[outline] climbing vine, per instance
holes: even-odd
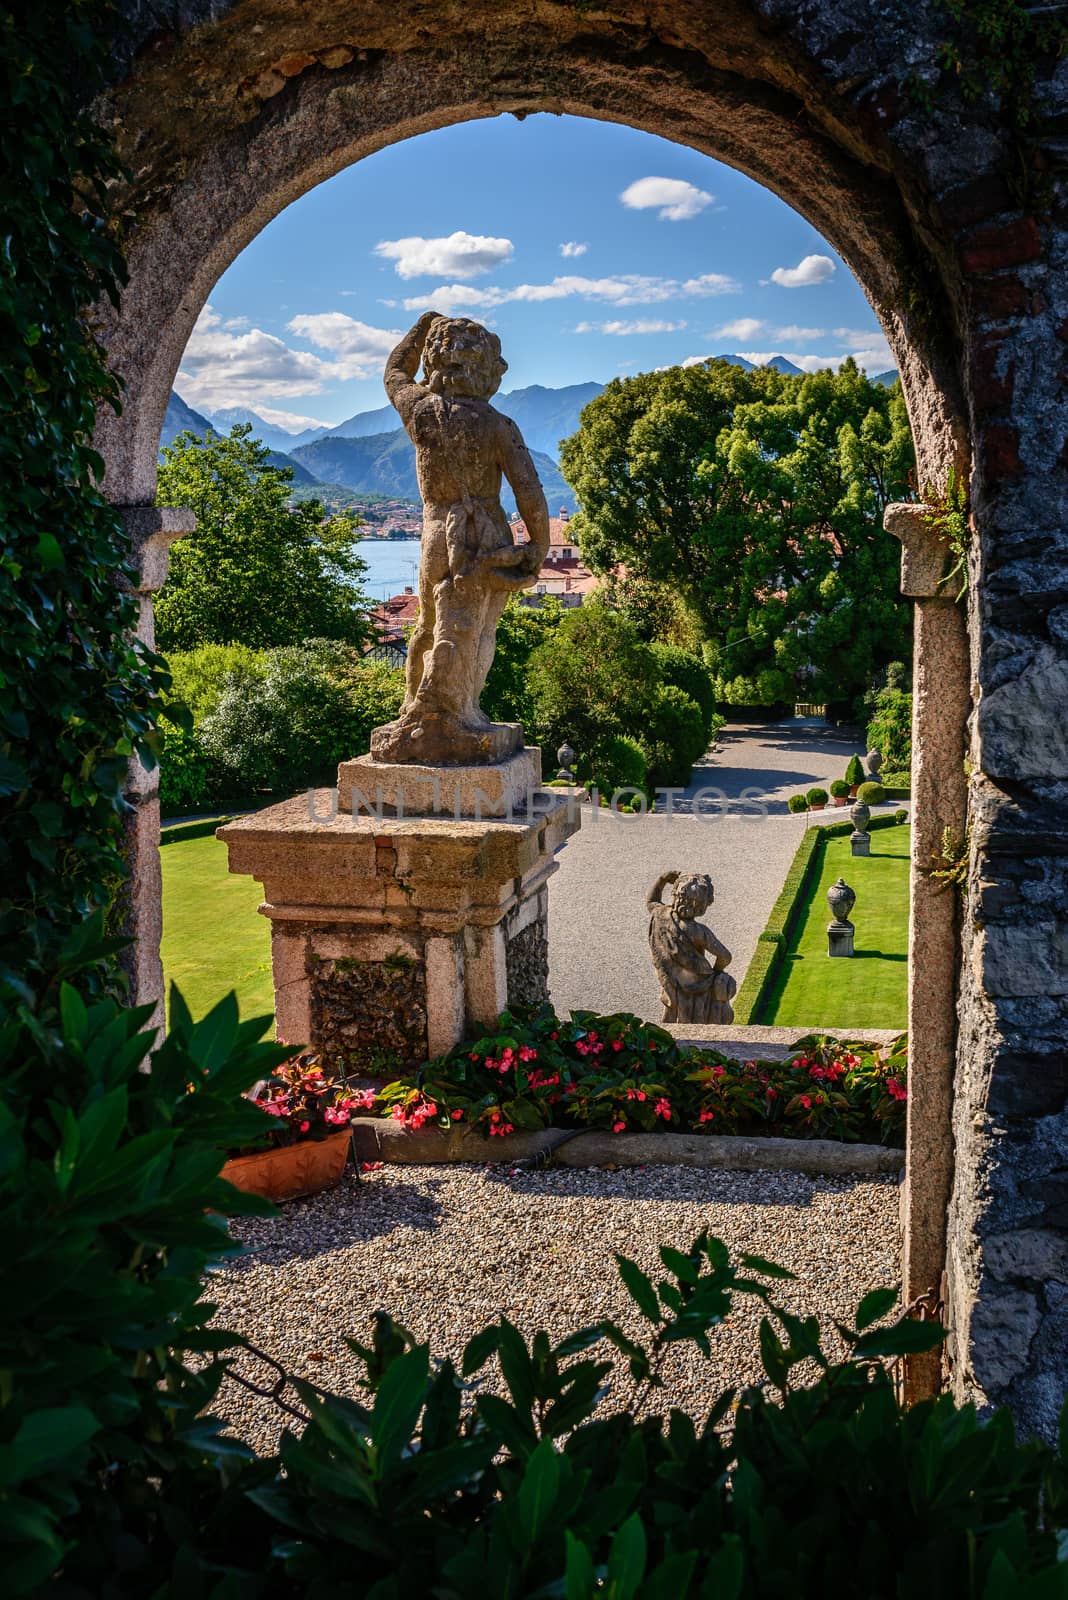
[[[128,756],[140,750],[152,761],[157,690],[165,680],[160,662],[132,642],[136,605],[115,583],[127,552],[123,524],[100,490],[102,463],[91,447],[96,408],[120,405],[120,390],[88,321],[87,307],[119,293],[124,274],[120,244],[110,220],[106,184],[119,173],[109,141],[82,107],[102,78],[114,9],[103,0],[68,0],[62,7],[0,2],[0,506],[0,612],[5,620],[0,635],[0,982],[16,982],[27,997],[65,931],[112,898],[122,875],[123,786]]]
[[[970,532],[967,483],[950,467],[945,493],[939,496],[928,486],[923,498],[928,511],[923,520],[928,528],[945,542],[954,563],[939,581],[939,589],[947,591],[956,579],[960,578],[960,590],[952,597],[958,601],[962,600],[969,586],[968,555]]]
[[[941,67],[956,76],[965,99],[972,102],[993,91],[1008,118],[1019,130],[1029,127],[1036,118],[1033,91],[1037,63],[1044,58],[1058,58],[1068,47],[1068,6],[1054,4],[1027,6],[1016,0],[939,0],[951,23],[951,30],[938,47]]]

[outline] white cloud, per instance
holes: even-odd
[[[487,286],[480,289],[461,284],[442,285],[423,294],[405,299],[402,303],[406,311],[435,309],[443,313],[473,309],[491,309],[505,304],[520,302],[536,303],[576,297],[622,306],[656,303],[679,298],[712,296],[740,292],[741,285],[727,275],[710,273],[682,281],[660,277],[626,274],[594,279],[578,275],[558,276],[548,283],[519,285],[510,289]]]
[[[404,279],[432,275],[450,275],[460,279],[468,279],[495,269],[511,259],[515,250],[510,239],[475,235],[458,229],[450,235],[432,238],[412,236],[390,241],[382,241],[375,246],[375,253],[385,259],[394,261],[397,274]]]
[[[796,325],[787,325],[776,330],[775,338],[789,342],[818,340],[826,337],[826,330],[822,328],[805,327]]]
[[[175,385],[189,404],[211,410],[246,404],[264,413],[264,401],[321,393],[331,382],[376,375],[399,333],[370,328],[337,312],[321,317],[296,317],[288,324],[289,330],[332,352],[336,358],[328,361],[313,353],[294,349],[279,337],[254,327],[240,333],[228,330],[210,304],[204,307],[186,346]]]
[[[713,332],[712,337],[718,339],[729,339],[750,340],[766,326],[762,319],[742,317],[726,323]]]
[[[632,209],[656,209],[660,220],[680,221],[692,219],[714,200],[714,196],[683,180],[659,177],[645,177],[630,184],[619,196],[623,204]]]
[[[249,318],[242,316],[238,316],[224,320],[221,325],[224,329],[232,331],[238,331],[246,329],[250,326]]]
[[[836,270],[834,262],[825,255],[812,254],[803,258],[795,268],[778,267],[771,273],[771,281],[785,288],[794,288],[818,284],[827,280]]]
[[[573,241],[559,243],[559,254],[565,258],[576,258],[585,254],[589,249],[588,243]]]
[[[634,334],[656,334],[680,331],[687,326],[686,321],[671,321],[650,319],[627,320],[612,320],[599,323],[584,321],[577,324],[574,331],[578,334],[595,332],[609,335],[626,336]]]

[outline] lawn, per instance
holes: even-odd
[[[903,826],[871,832],[871,856],[852,857],[848,836],[826,840],[820,874],[811,891],[793,937],[782,974],[760,1010],[760,1022],[788,1026],[825,1026],[841,1029],[865,1027],[905,1028],[907,1024],[907,960],[910,828]],[[853,959],[828,957],[826,928],[831,916],[825,893],[841,875],[858,895],[851,917],[856,929]]]
[[[249,877],[228,874],[226,847],[213,837],[216,821],[171,831],[179,836],[168,841],[168,829],[162,835],[163,919],[162,956],[166,985],[177,982],[195,1019],[201,1017],[232,987],[236,992],[242,1018],[273,1013],[269,923],[256,911],[262,899],[261,886]]]

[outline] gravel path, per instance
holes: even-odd
[[[483,1167],[384,1167],[312,1200],[288,1204],[275,1220],[236,1219],[231,1226],[251,1252],[212,1276],[207,1295],[219,1304],[218,1322],[241,1331],[293,1374],[354,1395],[357,1366],[343,1344],[347,1336],[366,1338],[374,1309],[385,1307],[438,1357],[458,1357],[469,1337],[504,1312],[528,1335],[542,1326],[556,1339],[606,1315],[637,1336],[644,1325],[616,1274],[613,1252],[626,1254],[656,1273],[661,1243],[685,1248],[704,1227],[736,1249],[762,1255],[798,1273],[798,1282],[782,1286],[781,1302],[800,1313],[849,1319],[866,1290],[898,1281],[898,1184],[890,1178],[857,1182],[772,1173],[746,1174],[666,1167],[613,1171],[598,1169],[531,1172]],[[687,1346],[673,1350],[661,1403],[702,1410],[726,1387],[758,1379],[758,1302],[739,1295],[736,1312],[713,1337],[711,1363]],[[284,1419],[276,1407],[224,1382],[216,1407],[242,1437],[262,1452],[274,1448]],[[243,1367],[250,1377],[263,1382],[263,1365]],[[620,1393],[629,1393],[630,1377],[620,1371]]]
[[[550,990],[558,1013],[583,1008],[605,1012],[625,1010],[654,1021],[662,1016],[659,991],[648,954],[646,896],[658,876],[669,869],[710,873],[715,887],[715,904],[705,919],[732,952],[732,973],[740,984],[806,825],[806,817],[790,815],[785,801],[792,794],[841,776],[858,735],[825,727],[734,724],[724,729],[715,752],[695,769],[694,780],[668,816],[627,817],[583,807],[582,829],[565,844],[549,889]],[[839,820],[847,814],[824,811],[819,821]]]

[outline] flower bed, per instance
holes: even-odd
[[[711,1049],[682,1047],[663,1029],[624,1013],[605,1017],[577,1011],[565,1022],[546,1009],[531,1016],[502,1013],[496,1033],[459,1045],[443,1057],[377,1091],[373,1110],[415,1130],[432,1123],[444,1130],[459,1124],[479,1129],[488,1139],[550,1127],[625,1132],[687,1132],[879,1143],[899,1147],[904,1143],[907,1061],[903,1035],[884,1054],[872,1045],[812,1035],[800,1041],[789,1061],[737,1060]]]

